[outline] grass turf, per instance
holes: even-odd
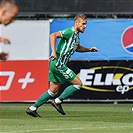
[[[26,114],[25,111],[31,104],[13,103],[1,103],[0,106],[0,133],[44,133],[42,132],[49,133],[132,133],[133,131],[133,114],[131,114],[131,109],[132,105],[130,104],[94,104],[63,104],[63,107],[66,113],[66,114],[67,115],[63,116],[56,111],[50,104],[46,104],[41,107],[38,109],[38,113],[43,117],[41,118],[34,118]]]

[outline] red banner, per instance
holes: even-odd
[[[12,61],[0,62],[0,102],[9,101],[9,102],[14,101],[18,102],[19,101],[33,101],[37,100],[40,95],[48,89],[48,69],[49,61],[47,60],[30,60],[26,61]]]

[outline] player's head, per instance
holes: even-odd
[[[87,16],[84,14],[77,14],[74,18],[74,26],[77,32],[82,32],[83,33],[86,27],[87,21]]]
[[[18,12],[19,10],[17,5],[15,1],[13,0],[2,0],[2,2],[0,4],[0,24],[2,24],[7,25],[14,21],[14,20],[18,14]]]

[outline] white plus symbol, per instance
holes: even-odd
[[[29,72],[27,73],[25,78],[21,78],[17,81],[20,83],[22,83],[22,89],[25,89],[28,83],[30,83],[34,82],[35,79],[34,78],[30,78],[31,74],[31,72]]]

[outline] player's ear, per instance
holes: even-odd
[[[5,16],[5,15],[7,11],[6,9],[3,9],[1,13],[1,16]]]
[[[77,27],[80,21],[78,18],[75,22],[75,23]]]
[[[77,19],[74,23],[75,26],[77,26]]]

